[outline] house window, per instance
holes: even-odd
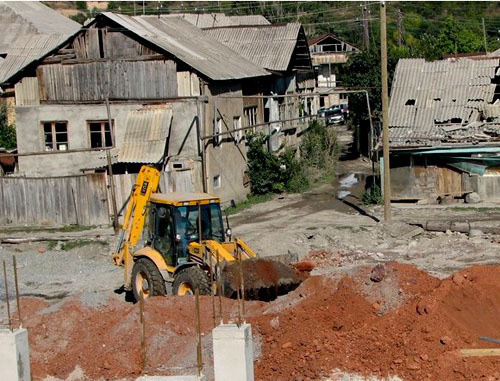
[[[43,130],[45,151],[65,151],[69,148],[68,144],[67,121],[53,121],[51,122],[42,122],[42,126]]]
[[[244,119],[245,127],[257,125],[257,106],[252,106],[250,107],[245,107],[244,110]]]
[[[221,186],[221,175],[217,175],[213,177],[213,188],[220,188]]]
[[[222,141],[222,135],[219,134],[222,133],[222,120],[221,118],[217,118],[217,120],[214,133],[214,145],[220,145]]]
[[[89,134],[90,148],[97,148],[112,147],[113,145],[112,132],[109,125],[109,121],[89,121],[87,122]],[[114,121],[112,121],[113,127],[114,125]]]
[[[233,130],[237,130],[241,128],[241,117],[239,116],[235,117],[233,117]],[[234,132],[234,138],[237,144],[238,143],[243,139],[243,131],[241,130]]]

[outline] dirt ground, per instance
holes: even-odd
[[[500,204],[436,206],[405,204],[393,205],[393,223],[382,224],[383,210],[379,206],[367,208],[359,204],[363,181],[370,173],[369,163],[358,161],[345,164],[339,179],[356,180],[321,187],[305,194],[279,197],[230,217],[232,230],[262,256],[292,254],[314,267],[309,278],[296,290],[271,302],[246,302],[247,314],[253,329],[257,380],[269,380],[500,380],[500,363],[498,357],[461,359],[459,348],[494,347],[491,343],[478,341],[479,335],[500,338],[500,282],[499,236],[480,233],[427,232],[413,224],[429,221],[467,221],[473,228],[499,226]],[[138,306],[124,301],[124,295],[116,292],[122,281],[122,270],[112,265],[110,254],[116,241],[109,228],[78,231],[77,244],[39,242],[0,245],[0,260],[6,260],[9,273],[13,255],[17,257],[24,325],[29,328],[33,376],[37,380],[58,380],[135,379],[140,373]],[[148,301],[146,307],[148,358],[146,374],[195,374],[194,299],[169,296]],[[202,318],[204,371],[209,377],[213,374],[210,331],[214,324],[212,298],[202,297]],[[224,321],[235,321],[238,309],[236,301],[223,299]],[[5,289],[0,285],[0,322],[6,324]],[[1,231],[0,236],[36,236],[43,233]],[[382,280],[372,281],[372,268],[377,264]],[[14,300],[13,277],[9,274],[9,295]],[[341,201],[339,191],[350,192]],[[65,235],[54,231],[53,238]]]

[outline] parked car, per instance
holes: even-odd
[[[327,125],[336,124],[341,124],[345,122],[345,118],[341,108],[339,107],[335,107],[327,110],[326,115],[326,123]]]
[[[317,110],[319,111],[317,113],[319,117],[325,117],[325,115],[328,110],[328,108],[324,107],[321,108]]]

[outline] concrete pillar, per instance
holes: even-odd
[[[1,379],[7,381],[31,381],[30,370],[29,350],[28,337],[28,333],[26,329],[16,329],[12,331],[3,328],[0,332],[0,361]]]
[[[235,324],[225,324],[214,328],[212,333],[213,339],[213,349],[214,363],[215,381],[254,381],[253,353],[253,348],[251,328],[251,324],[243,324],[239,327]]]

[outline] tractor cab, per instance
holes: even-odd
[[[188,245],[192,242],[198,242],[206,240],[211,240],[223,243],[225,239],[223,222],[219,198],[207,194],[197,193],[158,193],[151,195],[148,216],[148,229],[146,229],[146,245],[152,247],[161,254],[168,266],[177,267],[189,261]]]

